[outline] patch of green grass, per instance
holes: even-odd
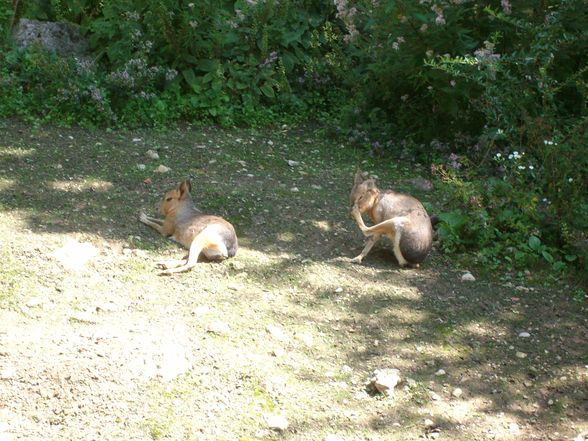
[[[258,385],[254,387],[252,395],[253,395],[253,399],[254,407],[258,407],[265,411],[273,411],[276,409],[276,405],[274,401],[271,397],[263,387]]]
[[[169,422],[160,420],[155,420],[151,419],[145,421],[146,427],[147,425],[149,435],[151,439],[156,441],[164,438],[169,432]]]

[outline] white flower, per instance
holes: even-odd
[[[529,165],[528,169],[529,167],[529,170],[534,170],[534,167],[531,165]]]
[[[523,170],[527,167],[520,165],[519,165],[518,168],[519,170]]]
[[[495,157],[496,155],[496,158],[501,158],[502,154],[501,156],[501,153],[496,153]]]
[[[513,159],[513,154],[509,154],[508,157],[508,159]]]
[[[455,88],[456,82],[455,80],[451,80],[450,83],[450,84],[453,88],[454,86]]]
[[[568,182],[570,183],[573,182],[573,178],[569,177],[571,178],[568,178]]]

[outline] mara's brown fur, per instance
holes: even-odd
[[[394,254],[400,266],[410,265],[416,267],[426,258],[431,249],[433,237],[432,222],[422,203],[412,196],[392,191],[380,191],[377,187],[374,179],[369,179],[366,173],[357,170],[350,196],[351,214],[364,234],[367,238],[365,246],[361,253],[352,260],[359,264],[382,235],[389,237],[392,242]],[[365,225],[362,214],[366,212],[375,225],[370,228]]]
[[[164,219],[151,218],[142,212],[138,220],[155,229],[161,234],[178,242],[190,250],[187,259],[163,262],[161,264],[165,269],[164,274],[168,274],[186,271],[195,266],[201,253],[211,260],[224,259],[235,255],[238,248],[238,241],[234,228],[231,223],[220,217],[203,213],[195,207],[190,194],[191,186],[187,179],[165,194],[160,205],[160,211]]]

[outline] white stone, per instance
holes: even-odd
[[[520,428],[518,424],[513,422],[514,423],[509,423],[508,428],[509,428],[509,432],[513,435],[515,435],[515,436],[520,434]]]
[[[31,308],[43,305],[43,301],[41,298],[37,297],[32,297],[27,301],[26,306],[30,308]]]
[[[339,287],[335,289],[335,293],[341,293],[343,290],[343,288],[341,287]]]
[[[287,162],[290,167],[294,167],[299,165],[300,163],[300,162],[292,160],[287,160]]]
[[[0,371],[0,380],[8,380],[13,379],[16,375],[16,370],[12,367],[9,366],[1,370]]]
[[[436,373],[435,371],[435,376],[442,376],[446,375],[446,373],[444,369],[439,369]]]
[[[461,397],[463,393],[462,389],[458,388],[455,388],[452,393],[452,394],[455,398],[459,398]]]
[[[270,429],[282,432],[286,430],[289,426],[289,424],[288,420],[284,417],[280,415],[268,415],[267,417],[266,415],[266,420],[267,424]]]
[[[529,338],[531,333],[523,331],[525,332],[521,332],[517,335],[521,338]]]
[[[166,173],[170,171],[172,169],[163,165],[159,165],[154,171],[158,173]]]
[[[292,192],[299,192],[299,189],[297,187],[293,187],[289,190]]]
[[[151,159],[155,159],[153,160],[159,159],[159,155],[156,151],[152,150],[148,150],[145,154],[147,154],[145,155]]]
[[[278,326],[271,324],[270,324],[266,326],[266,330],[271,336],[277,340],[284,342],[288,340],[288,336],[286,334],[283,329]]]
[[[197,307],[192,311],[192,313],[193,315],[200,316],[207,314],[210,310],[210,308],[206,305],[201,305]]]
[[[527,357],[527,354],[523,352],[517,351],[515,355],[516,355],[517,358],[523,359]]]
[[[401,381],[400,375],[400,371],[397,369],[383,369],[379,370],[374,370],[373,375],[368,384],[373,386],[377,391],[386,395],[391,396],[394,394],[394,388]]]
[[[461,280],[464,281],[472,282],[476,280],[474,276],[469,272],[467,272],[461,276]]]
[[[137,169],[141,171],[144,171],[146,169],[146,165],[144,164],[137,164]]]
[[[220,335],[226,335],[230,332],[230,328],[229,325],[223,322],[219,321],[215,321],[210,324],[208,328],[208,332],[209,332]]]

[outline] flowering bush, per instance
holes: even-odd
[[[130,60],[143,60],[143,72],[151,66],[166,66],[178,72],[174,79],[162,85],[161,90],[181,101],[184,118],[211,118],[222,123],[238,122],[241,115],[251,115],[269,103],[278,104],[282,98],[286,106],[291,106],[294,93],[312,85],[331,83],[336,68],[341,62],[332,56],[342,35],[330,25],[329,18],[334,15],[335,6],[325,1],[302,1],[240,0],[222,3],[208,0],[186,4],[177,0],[149,1],[128,0],[124,2],[106,2],[99,17],[88,22],[86,28],[96,49],[105,48],[106,61],[120,76],[127,72],[131,81],[135,78],[127,67]]]
[[[588,106],[588,49],[585,44],[588,13],[582,2],[567,0],[556,2],[510,1],[424,0],[415,1],[385,0],[377,3],[359,2],[353,19],[358,31],[349,44],[356,68],[350,78],[356,94],[347,125],[351,133],[363,132],[366,145],[380,144],[398,150],[403,143],[388,141],[390,134],[412,140],[412,153],[424,160],[435,160],[437,173],[444,183],[444,191],[450,194],[453,207],[442,219],[441,230],[447,251],[470,248],[487,257],[521,266],[550,254],[555,262],[573,259],[588,264],[586,179],[580,178],[588,173]],[[531,234],[541,240],[543,254],[529,248],[528,241]]]

